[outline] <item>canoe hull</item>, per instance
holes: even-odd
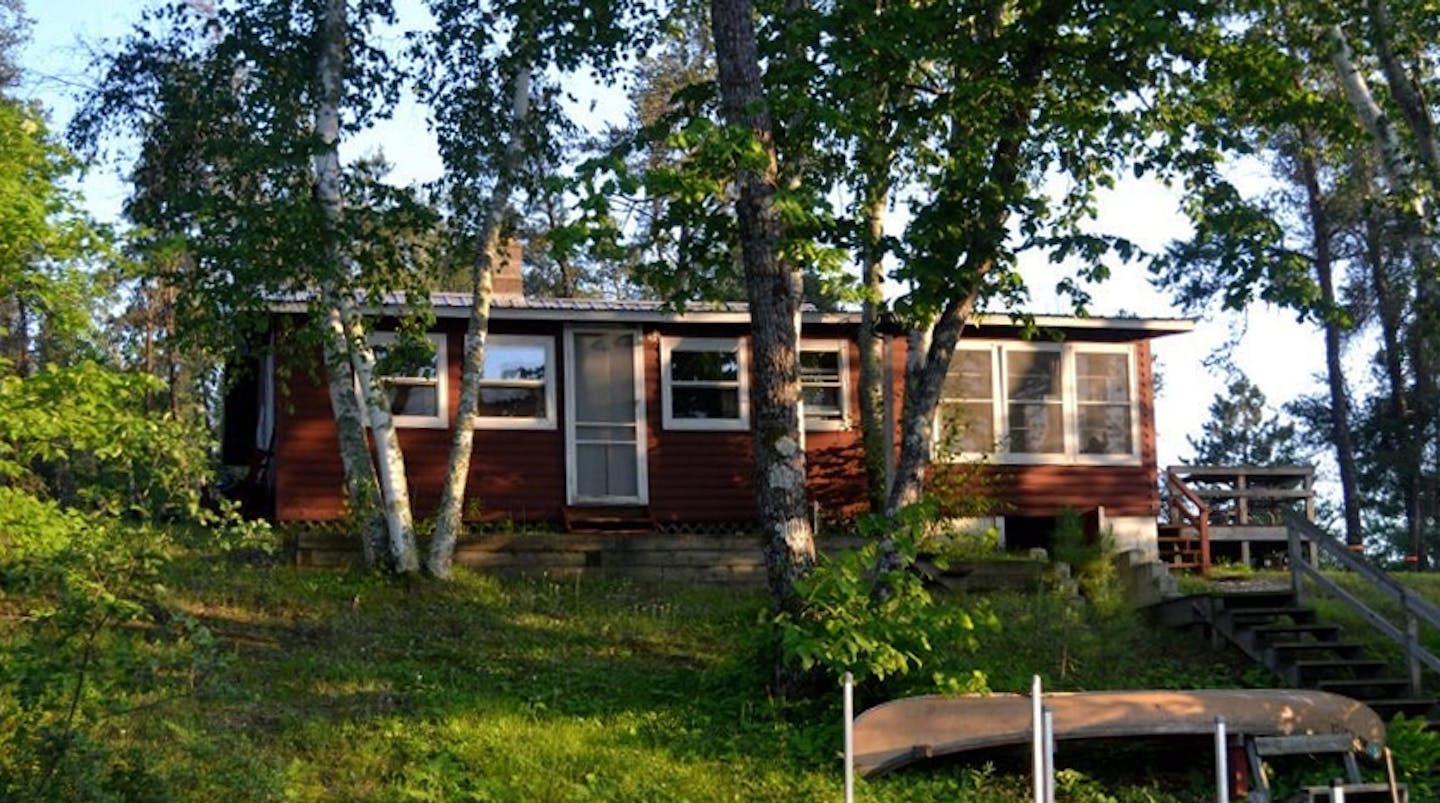
[[[1214,731],[1216,717],[1224,717],[1230,734],[1242,736],[1346,735],[1354,739],[1357,749],[1377,753],[1385,738],[1384,723],[1372,709],[1354,699],[1326,692],[1303,690],[1228,690],[1118,691],[1046,694],[1043,702],[1053,710],[1055,740],[1203,735]],[[1000,694],[985,696],[920,696],[885,703],[867,710],[855,720],[855,768],[862,777],[896,769],[917,760],[989,748],[1027,744],[1032,739],[1030,698],[1024,695]]]

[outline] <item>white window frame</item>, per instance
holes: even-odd
[[[955,352],[963,351],[985,353],[990,361],[991,391],[990,395],[993,447],[992,451],[982,452],[958,452],[940,453],[938,448],[942,446],[944,437],[940,407],[946,400],[943,395],[937,406],[932,437],[932,442],[937,448],[936,453],[943,459],[969,461],[991,459],[1002,453],[1008,430],[1001,430],[1002,424],[1007,420],[1001,392],[997,382],[1004,376],[1000,350],[992,342],[983,345],[961,344],[956,347]],[[980,401],[977,399],[959,398],[955,396],[954,401]]]
[[[833,352],[838,354],[839,392],[840,418],[811,418],[807,408],[804,412],[804,429],[808,431],[845,431],[852,427],[849,358],[849,342],[842,339],[814,339],[802,338],[799,347],[801,352]],[[802,376],[802,399],[804,381]]]
[[[1073,373],[1066,367],[1069,362],[1068,351],[1063,344],[1018,342],[997,344],[997,358],[1000,371],[994,376],[999,386],[995,389],[1000,399],[1000,413],[999,426],[996,431],[1003,461],[1018,464],[1050,464],[1060,462],[1070,462],[1073,455],[1072,441],[1074,428],[1070,413],[1070,402],[1073,398],[1073,383],[1069,380]],[[1061,431],[1060,452],[1013,452],[1010,441],[1012,400],[1010,395],[1007,355],[1011,353],[1057,353],[1060,357],[1060,411]]]
[[[750,426],[749,399],[749,363],[748,344],[745,338],[677,337],[662,337],[660,347],[662,382],[662,427],[668,430],[717,431],[747,431]],[[672,415],[672,388],[675,383],[671,375],[671,355],[677,351],[734,351],[737,356],[737,379],[733,381],[681,381],[681,387],[713,387],[723,389],[735,388],[738,393],[738,418],[677,418]]]
[[[545,374],[543,380],[479,380],[479,388],[483,390],[487,386],[537,386],[537,382],[543,382],[546,416],[542,418],[531,418],[474,415],[472,425],[476,429],[511,430],[556,430],[557,424],[556,386],[557,382],[555,338],[547,335],[490,334],[486,340],[486,352],[488,356],[491,345],[543,346],[545,354]]]
[[[449,403],[447,338],[445,334],[432,332],[425,335],[435,347],[436,375],[435,383],[437,402],[435,416],[426,416],[391,414],[395,428],[424,429],[449,429]],[[392,344],[398,340],[396,332],[371,332],[366,340],[372,347]],[[357,377],[355,390],[360,397],[362,411],[368,428],[370,422],[368,412]],[[394,375],[376,374],[376,381],[382,381]]]
[[[1087,343],[1069,343],[1067,404],[1072,425],[1069,430],[1069,437],[1073,439],[1071,449],[1078,464],[1119,465],[1139,464],[1142,454],[1137,352],[1133,344]],[[1075,355],[1080,353],[1105,354],[1123,354],[1127,356],[1127,373],[1130,414],[1130,432],[1131,452],[1127,454],[1082,454],[1080,448],[1078,381]]]
[[[957,346],[957,350],[990,351],[992,370],[992,404],[997,451],[979,455],[967,452],[937,453],[938,459],[953,462],[992,460],[1002,465],[1141,465],[1143,461],[1140,391],[1138,373],[1138,350],[1134,343],[1030,343],[1010,341],[971,341]],[[1049,453],[1014,452],[1008,447],[1010,404],[1006,353],[1044,351],[1059,352],[1061,356],[1061,411],[1063,452]],[[1119,353],[1127,356],[1131,434],[1131,453],[1110,455],[1083,454],[1079,450],[1079,406],[1076,355],[1081,353]],[[941,446],[941,418],[937,409],[931,440],[937,447]]]

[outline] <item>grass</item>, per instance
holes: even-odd
[[[461,572],[455,584],[406,586],[367,575],[248,565],[187,554],[166,569],[166,601],[208,625],[230,658],[190,696],[136,714],[103,720],[95,737],[117,755],[141,763],[165,795],[182,800],[696,800],[837,800],[840,796],[838,695],[788,705],[765,695],[760,595],[724,589],[642,588],[625,583],[505,581]],[[996,691],[1020,691],[1039,672],[1050,690],[1254,685],[1259,680],[1235,659],[1211,653],[1200,639],[1151,629],[1128,611],[1105,613],[1045,594],[996,595],[984,602],[1002,624],[975,655],[941,649],[947,668],[980,669]],[[1006,803],[1028,799],[1025,764],[999,763],[907,771],[860,785],[859,800],[878,801],[947,799]],[[1113,762],[1102,756],[1062,776],[1060,794],[1065,800],[1194,800],[1188,790],[1208,773],[1137,777],[1138,762]]]

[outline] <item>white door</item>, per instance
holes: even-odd
[[[635,329],[568,329],[566,371],[567,496],[569,504],[646,504],[649,495],[645,459],[645,412],[642,373],[642,335]]]

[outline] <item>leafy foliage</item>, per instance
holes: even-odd
[[[159,383],[151,377],[108,369],[90,361],[66,368],[46,368],[32,377],[0,377],[0,480],[68,506],[114,516],[170,520],[191,520],[200,514],[202,485],[207,474],[209,437],[200,424],[151,413],[145,409],[146,393]]]
[[[897,568],[874,577],[878,540],[873,538],[861,549],[843,551],[833,557],[821,557],[814,571],[797,582],[797,593],[804,606],[799,614],[781,613],[776,619],[783,658],[806,671],[817,670],[833,677],[851,671],[857,683],[873,685],[891,681],[890,690],[928,686],[945,692],[980,691],[987,689],[984,673],[962,671],[941,661],[977,648],[984,633],[999,626],[997,619],[982,608],[972,613],[953,600],[934,598],[914,566],[919,550],[934,520],[934,505],[909,506],[893,522],[878,516],[861,523],[863,535],[875,536],[877,528],[890,530],[902,560]],[[926,681],[895,682],[921,670],[928,670]],[[876,585],[886,588],[887,594],[876,595]]]
[[[1398,713],[1387,726],[1386,737],[1387,743],[1394,755],[1398,780],[1408,786],[1411,798],[1415,800],[1435,799],[1440,793],[1440,733],[1436,733],[1423,717],[1408,718]]]
[[[0,611],[19,620],[19,627],[0,627],[0,750],[0,799],[87,800],[164,799],[166,791],[147,776],[145,755],[138,751],[112,751],[98,736],[104,722],[161,703],[173,695],[193,692],[219,664],[220,654],[208,630],[189,617],[167,608],[158,575],[166,559],[164,531],[144,526],[125,526],[100,516],[65,509],[14,488],[0,487]]]

